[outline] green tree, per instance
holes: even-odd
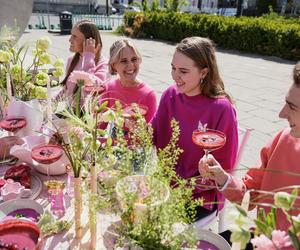
[[[258,0],[257,2],[257,6],[258,14],[261,15],[269,12],[270,6],[271,6],[273,10],[275,9],[276,11],[277,7],[277,0]]]

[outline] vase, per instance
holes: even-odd
[[[75,237],[76,239],[80,239],[82,236],[81,216],[82,212],[82,202],[81,183],[81,177],[77,177],[75,178],[74,179],[74,204],[75,212],[74,210],[75,222]]]
[[[91,190],[90,205],[89,214],[90,212],[90,232],[91,236],[90,247],[92,250],[95,250],[96,249],[97,231],[97,219],[95,207],[95,196],[97,196],[97,181],[96,168],[95,166],[91,166],[90,171],[91,178],[90,181]]]

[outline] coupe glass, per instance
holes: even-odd
[[[207,158],[209,153],[220,148],[224,146],[226,142],[226,137],[224,133],[220,131],[211,129],[206,129],[206,127],[203,128],[205,129],[197,129],[193,131],[192,138],[193,142],[204,150],[205,154],[206,159]],[[212,181],[204,177],[209,177],[207,176],[202,176],[201,183],[204,186],[212,186]]]

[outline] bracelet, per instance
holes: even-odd
[[[218,190],[221,192],[225,190],[231,181],[232,179],[230,174],[226,173],[225,173],[227,177],[227,179],[223,186],[221,188],[218,184],[216,185]]]

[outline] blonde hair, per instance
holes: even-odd
[[[176,47],[176,51],[184,55],[193,60],[195,64],[200,70],[206,68],[208,69],[208,72],[204,78],[199,84],[200,90],[202,95],[212,98],[225,97],[233,104],[233,101],[229,94],[225,90],[223,81],[220,76],[217,64],[215,53],[215,48],[212,41],[210,39],[199,37],[189,37],[182,40]]]
[[[113,66],[116,63],[120,61],[121,57],[122,50],[127,47],[131,48],[137,56],[140,62],[141,62],[142,58],[140,53],[134,44],[130,40],[126,39],[122,39],[115,41],[110,48],[110,56],[108,64],[109,64],[109,73],[113,75],[117,73]]]

